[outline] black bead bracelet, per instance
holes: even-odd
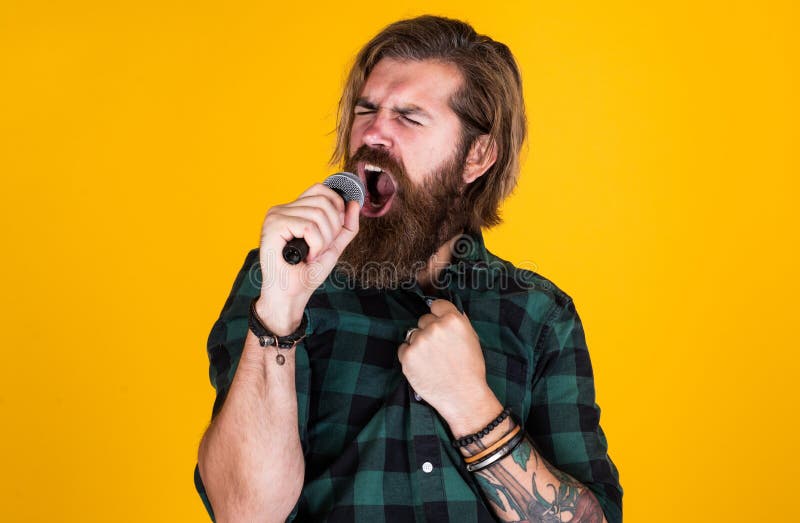
[[[510,415],[510,408],[505,408],[499,415],[482,430],[476,433],[452,441],[453,447],[457,448],[464,447],[483,438],[487,435]]]

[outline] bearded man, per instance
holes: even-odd
[[[508,48],[459,21],[427,16],[390,24],[360,51],[341,98],[335,160],[360,177],[368,191],[363,209],[317,183],[292,202],[269,209],[263,223],[260,248],[250,252],[208,340],[212,382],[217,392],[211,423],[200,444],[195,482],[210,515],[218,521],[457,521],[461,522],[516,521],[580,522],[621,521],[621,488],[599,422],[591,366],[580,321],[570,297],[542,276],[519,269],[486,251],[480,229],[499,223],[498,206],[515,186],[526,127],[519,70]],[[292,266],[282,261],[281,250],[291,238],[303,238],[310,248],[306,260]]]

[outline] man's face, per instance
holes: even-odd
[[[455,66],[431,61],[418,62],[383,59],[375,67],[366,82],[355,109],[350,144],[351,155],[344,168],[359,175],[367,188],[367,197],[361,212],[360,232],[340,257],[340,267],[352,273],[364,286],[391,287],[413,279],[441,245],[464,228],[466,215],[461,196],[466,149],[462,142],[460,121],[449,105],[450,96],[461,86],[461,74]]]
[[[455,65],[434,61],[407,61],[385,58],[378,62],[369,75],[355,107],[349,145],[351,157],[362,147],[383,150],[404,170],[408,183],[419,187],[427,179],[437,174],[442,166],[455,154],[460,143],[461,123],[449,104],[451,97],[462,84],[462,75]],[[363,216],[373,217],[382,216],[391,209],[393,191],[402,182],[394,172],[386,170],[378,184],[374,183],[369,162],[361,161],[353,165],[356,173],[366,182],[373,182],[373,188],[381,192],[370,191],[375,198],[369,198],[362,211]]]

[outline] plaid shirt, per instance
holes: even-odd
[[[440,416],[411,390],[401,371],[396,352],[406,333],[428,309],[427,297],[444,297],[466,313],[478,335],[485,358],[488,384],[502,404],[509,407],[525,428],[541,455],[557,468],[573,476],[594,492],[610,523],[621,521],[621,489],[616,468],[609,458],[605,436],[599,425],[600,410],[595,401],[593,373],[581,323],[570,297],[541,275],[515,267],[486,251],[481,234],[464,235],[456,245],[454,261],[440,274],[437,296],[426,296],[417,285],[395,290],[353,288],[337,270],[314,292],[307,306],[308,336],[296,349],[296,381],[300,435],[306,464],[305,485],[290,520],[367,521],[372,523],[421,521],[496,522],[488,501],[464,464],[461,454],[449,444],[452,436]],[[261,288],[258,249],[250,251],[208,340],[211,382],[217,393],[212,416],[220,410],[233,378],[247,331],[248,304]],[[213,520],[213,513],[196,466],[195,485]]]

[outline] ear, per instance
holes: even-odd
[[[463,179],[466,184],[470,184],[484,174],[495,162],[497,158],[497,148],[495,143],[488,134],[484,134],[477,137],[474,141],[467,156],[464,168]]]

